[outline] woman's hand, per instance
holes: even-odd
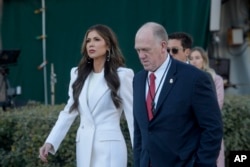
[[[49,143],[45,143],[41,148],[40,146],[39,153],[39,157],[42,161],[47,163],[48,162],[47,158],[48,156],[48,152],[53,149],[53,146]]]

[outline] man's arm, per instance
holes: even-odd
[[[192,103],[197,120],[201,129],[201,135],[200,144],[196,154],[197,156],[196,167],[216,167],[216,160],[218,156],[221,145],[221,142],[223,134],[222,118],[215,92],[214,93],[212,82],[209,78],[205,73],[200,73],[195,83],[195,88],[194,93],[192,99]]]

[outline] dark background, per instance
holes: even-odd
[[[144,23],[150,21],[154,21],[163,25],[169,34],[176,31],[183,31],[189,33],[194,37],[194,46],[207,46],[210,34],[209,29],[209,24],[210,0],[146,0],[111,0],[107,1],[103,0],[76,0],[72,1],[66,0],[48,0],[46,4],[46,47],[47,72],[48,100],[50,103],[50,69],[53,62],[57,80],[55,91],[55,103],[65,103],[68,97],[67,93],[71,68],[77,65],[81,57],[80,53],[80,49],[85,31],[91,26],[95,24],[105,24],[111,27],[117,35],[122,50],[126,58],[127,66],[131,68],[136,72],[142,68],[140,64],[136,53],[134,49],[134,37],[137,30]],[[26,101],[31,100],[44,102],[44,71],[36,69],[43,61],[42,39],[37,39],[42,33],[42,13],[35,14],[35,10],[41,8],[41,0],[4,0],[1,32],[3,49],[20,49],[21,53],[18,59],[18,63],[14,65],[8,65],[9,71],[8,79],[13,86],[20,85],[22,88],[22,94],[15,98]]]

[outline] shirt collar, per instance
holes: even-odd
[[[157,70],[153,72],[155,74],[156,78],[160,78],[163,74],[165,70],[167,67],[167,66],[170,62],[170,55],[168,54],[166,59],[162,64]],[[149,72],[148,75],[149,76],[152,72]]]

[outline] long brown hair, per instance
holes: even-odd
[[[120,86],[120,81],[117,73],[117,69],[120,67],[124,67],[125,65],[125,60],[119,46],[117,38],[114,32],[108,26],[99,24],[93,26],[88,29],[84,37],[81,52],[82,56],[83,56],[79,64],[77,69],[78,73],[76,80],[72,85],[74,102],[70,109],[70,113],[74,110],[78,110],[79,102],[79,96],[80,94],[86,79],[91,71],[93,70],[93,59],[91,59],[88,55],[86,47],[86,41],[88,34],[92,31],[96,31],[105,41],[110,50],[108,51],[107,52],[106,57],[106,61],[104,67],[104,76],[108,86],[110,88],[111,92],[111,97],[116,107],[117,108],[121,107],[122,101],[121,97],[117,93]]]

